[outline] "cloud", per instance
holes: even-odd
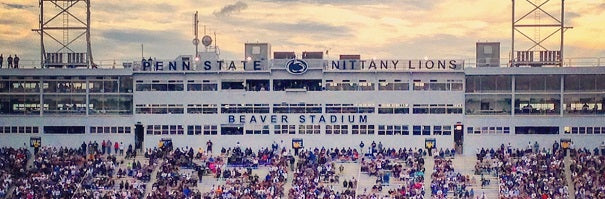
[[[10,3],[2,3],[3,6],[10,9],[26,9],[34,7],[30,5],[17,4],[15,3],[16,4]]]
[[[215,11],[213,14],[218,17],[224,16],[228,16],[234,13],[240,12],[248,7],[248,4],[245,3],[241,1],[239,1],[233,4],[227,5],[222,8],[218,11]]]

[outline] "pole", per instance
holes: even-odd
[[[564,33],[565,29],[564,24],[564,1],[566,0],[561,0],[561,25],[560,29],[561,33],[560,50],[559,58],[560,63],[560,67],[563,67],[564,61],[564,55],[563,57],[564,49]]]
[[[141,56],[143,60],[145,58],[143,53],[144,51],[144,47],[142,43],[141,46]]]
[[[44,63],[45,61],[44,56],[45,52],[44,45],[44,34],[43,23],[44,17],[43,19],[44,8],[44,4],[43,0],[40,0],[39,3],[40,8],[39,29],[38,33],[40,34],[40,52],[41,68],[44,68]]]
[[[515,28],[515,0],[512,0],[512,20],[511,35],[512,33],[511,42],[511,67],[514,67],[515,65]]]

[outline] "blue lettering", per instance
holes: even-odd
[[[262,123],[265,123],[267,116],[265,115],[261,115],[260,118]]]
[[[377,68],[376,63],[372,60],[370,63],[369,67],[367,68],[372,69],[372,68],[375,69]]]
[[[332,69],[336,69],[334,68],[339,69],[340,69],[340,62],[338,61],[332,61]]]
[[[256,70],[261,70],[260,65],[260,61],[254,61],[253,64],[253,69]]]
[[[305,123],[305,116],[304,115],[300,115],[299,118],[299,123]]]
[[[315,123],[314,122],[315,115],[310,115],[311,121],[311,123]]]
[[[217,61],[217,62],[219,66],[219,70],[222,70],[222,66],[224,62],[223,60],[221,60]]]
[[[240,123],[245,123],[245,115],[240,115]]]
[[[348,118],[349,123],[354,123],[355,121],[355,117],[353,115],[349,115]]]
[[[205,61],[204,64],[204,69],[206,70],[210,70],[211,68],[211,62],[209,61]]]
[[[367,123],[367,115],[360,115],[359,118],[359,123]]]
[[[156,61],[155,66],[155,70],[158,71],[163,71],[163,62],[161,61]]]
[[[182,63],[182,70],[191,70],[190,65],[191,65],[189,61],[185,62],[184,60]]]
[[[228,70],[236,70],[236,67],[234,61],[231,61],[229,65]]]
[[[287,115],[282,115],[281,119],[281,123],[288,123],[287,118],[288,120]]]
[[[323,123],[321,122],[325,123],[326,121],[324,116],[322,115],[321,114],[319,121],[319,123]]]
[[[148,68],[151,69],[151,63],[146,61],[143,61],[142,63],[143,71],[146,71]]]
[[[350,60],[351,65],[351,69],[355,69],[355,66],[356,60]]]
[[[275,115],[271,115],[271,119],[270,117],[271,121],[271,123],[277,123],[277,116]]]
[[[252,114],[250,121],[250,123],[256,123],[257,121],[256,122],[256,117],[253,115]]]
[[[229,123],[234,123],[235,122],[235,118],[234,115],[229,115],[228,118]]]
[[[330,122],[333,123],[337,122],[337,117],[335,115],[331,115],[330,118]]]
[[[176,67],[177,69],[176,65],[176,61],[173,61],[169,62],[169,70],[177,70]]]

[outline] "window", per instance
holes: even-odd
[[[525,94],[516,95],[515,104],[515,114],[524,115],[556,115],[560,114],[560,95],[556,94],[549,95],[545,94],[531,94],[533,95]]]
[[[433,135],[442,135],[442,126],[434,126],[433,129]]]
[[[246,90],[249,91],[269,91],[269,84],[270,84],[269,80],[246,80]]]
[[[59,95],[49,94],[43,96],[43,100],[44,114],[62,114],[69,115],[67,114],[76,115],[82,115],[86,114],[87,107],[86,100],[86,95]]]
[[[203,132],[204,135],[217,135],[218,130],[217,129],[217,125],[204,125]]]
[[[552,126],[529,126],[525,127],[515,127],[515,134],[559,134],[559,127]],[[580,128],[580,134],[586,133],[585,132],[585,128]]]
[[[605,82],[601,81],[605,79],[605,75],[601,74],[596,75],[564,75],[564,92],[585,91],[605,91]]]
[[[137,104],[135,109],[135,113],[138,114],[184,114],[184,108],[182,104]]]
[[[299,125],[299,134],[320,134],[321,132],[320,125]]]
[[[425,83],[420,80],[413,80],[413,90],[418,91],[428,91],[429,89],[429,84]]]
[[[465,101],[465,111],[467,115],[511,115],[511,103],[512,95],[508,94],[478,94],[480,95],[472,94],[467,94]]]
[[[378,110],[378,114],[409,114],[409,108],[408,104],[379,104]]]
[[[246,134],[257,134],[255,135],[262,134],[269,134],[269,125],[250,125],[246,127]]]
[[[90,129],[89,128],[91,134],[113,133],[124,134],[124,133],[128,134],[131,133],[131,127],[117,126],[110,127],[96,126],[91,126]]]
[[[413,135],[421,135],[421,126],[415,126],[417,125],[413,126]]]
[[[10,95],[0,95],[0,114],[7,115],[39,115],[41,110],[40,103],[40,95],[28,95],[12,94]]]
[[[187,86],[187,90],[190,91],[217,91],[218,85],[215,80],[188,80]]]
[[[431,131],[431,126],[422,126],[422,135],[430,135]]]
[[[222,126],[221,129],[221,135],[243,135],[244,133],[244,128],[240,126]]]
[[[473,76],[466,76],[466,93],[512,93],[512,80],[511,76],[503,75],[477,75]]]
[[[379,80],[378,89],[380,91],[402,91],[409,90],[409,82],[406,80]]]
[[[601,115],[605,114],[605,111],[603,106],[605,103],[605,94],[564,94],[564,114],[569,115]]]
[[[269,113],[269,104],[221,104],[221,113]]]
[[[348,129],[348,125],[326,125],[326,134],[348,134],[349,130]]]
[[[184,134],[184,130],[182,125],[148,125],[147,128],[147,133],[145,134],[152,135],[167,135],[169,134],[174,135],[179,134],[177,135],[182,135]],[[130,130],[128,130],[128,133],[130,133]],[[188,132],[189,134],[189,129]]]
[[[374,113],[375,111],[374,104],[326,104],[326,113]]]
[[[183,91],[184,89],[184,85],[182,80],[137,80],[136,83],[136,91]]]
[[[301,80],[273,80],[273,90],[276,91],[322,91],[322,80],[320,79],[307,79],[309,80],[303,79],[299,79]]]
[[[515,91],[518,92],[560,92],[561,86],[560,75],[520,75],[515,77]]]
[[[374,134],[374,125],[353,125],[351,126],[352,132],[352,134]]]
[[[221,84],[221,89],[224,90],[244,90],[245,84],[243,80],[224,80]]]
[[[218,112],[218,105],[216,104],[188,104],[187,107],[187,113],[190,114],[217,114]]]
[[[44,126],[44,133],[47,134],[84,134],[85,132],[85,127],[83,126]]]
[[[133,99],[132,95],[106,95],[90,94],[89,97],[89,104],[88,106],[89,114],[94,115],[123,115],[132,114],[132,109]]]
[[[295,104],[287,104],[283,103],[285,104],[274,104],[273,107],[273,113],[322,113],[322,109],[321,104],[307,104],[303,103]]]
[[[38,133],[39,131],[38,127],[36,126],[4,126],[6,127],[0,126],[0,134],[3,133],[27,133],[29,134],[34,133]]]
[[[274,134],[295,134],[296,132],[296,125],[274,125]]]

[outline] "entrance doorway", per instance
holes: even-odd
[[[144,128],[142,124],[141,123],[137,123],[135,126],[135,149],[142,149],[143,144],[144,140]]]
[[[454,146],[457,153],[462,154],[463,152],[464,134],[464,130],[463,132],[464,126],[463,127],[462,123],[458,122],[454,127],[454,140],[455,146]]]

